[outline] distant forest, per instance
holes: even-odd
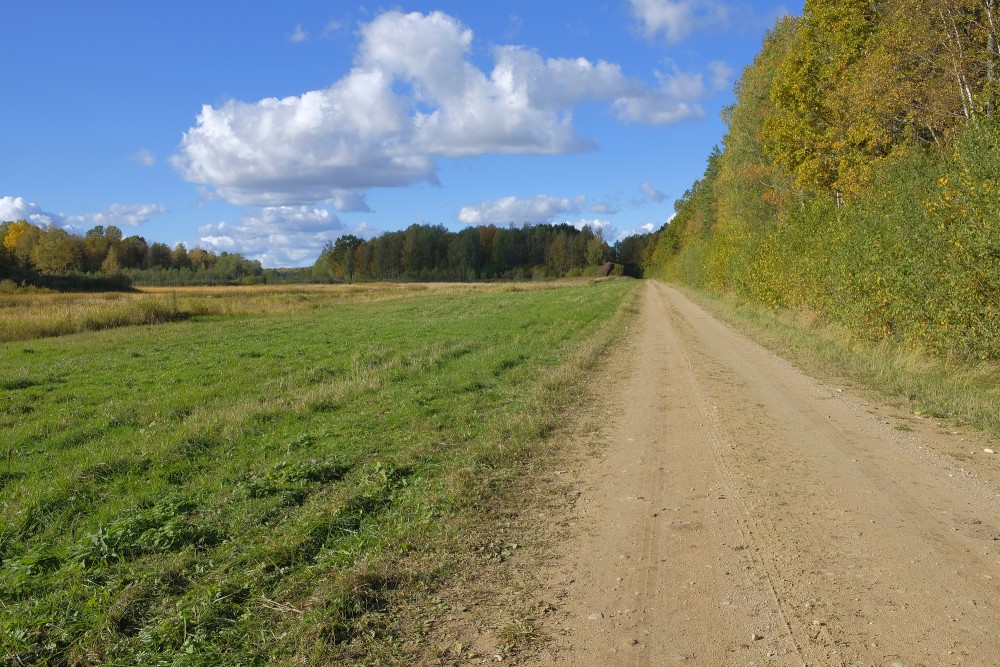
[[[189,250],[181,243],[172,248],[163,243],[150,242],[139,236],[124,236],[117,226],[96,226],[82,235],[70,233],[56,226],[38,226],[24,220],[0,222],[0,280],[54,287],[103,289],[127,286],[133,284],[162,285],[253,283],[265,281],[265,272],[260,263],[237,254],[223,252],[218,254],[197,247]]]
[[[629,237],[611,246],[587,225],[581,230],[566,224],[551,225],[542,224],[502,227],[492,225],[466,228],[457,233],[440,226],[414,224],[402,231],[385,233],[368,241],[346,234],[325,247],[314,267],[314,279],[351,281],[403,279],[421,281],[527,280],[599,274],[607,261],[614,263],[618,274],[641,276],[642,254],[652,236],[648,235]]]
[[[1000,360],[1000,9],[996,0],[807,0],[802,18],[783,17],[768,34],[754,62],[744,70],[736,88],[737,102],[724,112],[728,128],[721,147],[709,155],[705,173],[676,204],[676,216],[656,234],[644,264],[652,274],[772,307],[803,311],[870,341],[889,339],[942,354]]]
[[[451,233],[442,226],[413,225],[403,231],[386,233],[367,241],[348,234],[328,243],[313,267],[293,269],[264,269],[259,262],[237,253],[215,253],[196,247],[189,250],[181,243],[172,248],[134,235],[125,237],[117,226],[96,226],[80,236],[55,226],[41,226],[20,220],[0,223],[0,280],[12,284],[30,284],[62,289],[123,289],[133,285],[198,285],[395,280],[431,281],[520,280],[599,274],[610,260],[616,273],[640,276],[643,257],[652,235],[633,236],[611,246],[588,226],[580,230],[568,225],[482,226]]]

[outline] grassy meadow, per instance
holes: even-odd
[[[61,293],[44,289],[19,287],[10,281],[0,282],[0,342],[26,340],[120,327],[176,321],[204,315],[254,315],[312,309],[348,302],[375,301],[399,297],[403,293],[436,290],[457,292],[498,290],[504,287],[494,284],[414,284],[368,283],[345,285],[247,286],[204,287],[144,287],[129,292]],[[531,287],[523,284],[520,289]]]
[[[239,292],[241,299],[176,289],[152,295],[191,319],[0,343],[0,428],[4,434],[0,456],[0,663],[14,665],[135,665],[402,664],[420,631],[399,620],[394,601],[415,591],[430,590],[447,572],[450,548],[462,543],[462,517],[482,512],[513,471],[571,410],[572,391],[634,310],[635,282],[622,280],[550,285],[547,289],[408,289],[383,286],[345,291],[294,289]],[[17,329],[16,308],[4,304],[4,330]]]

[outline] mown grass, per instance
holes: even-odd
[[[254,315],[320,308],[346,302],[379,301],[431,290],[464,293],[474,291],[500,291],[511,288],[511,284],[415,284],[365,283],[350,285],[242,286],[208,287],[145,287],[131,292],[61,293],[43,289],[18,287],[8,281],[6,286],[0,286],[0,342],[27,340],[128,326],[160,323],[207,315]],[[515,289],[538,289],[538,284],[516,284]]]
[[[1000,365],[969,357],[944,357],[914,346],[884,341],[877,343],[860,340],[841,327],[827,323],[813,314],[786,310],[774,311],[728,297],[721,297],[685,288],[686,293],[713,312],[766,346],[815,373],[837,376],[860,384],[892,400],[903,402],[915,413],[944,418],[985,430],[1000,438]]]
[[[0,656],[6,665],[124,665],[405,664],[410,635],[393,611],[396,598],[433,587],[446,573],[464,516],[483,510],[516,468],[560,421],[576,384],[627,315],[635,282],[611,281],[531,291],[421,292],[402,298],[248,316],[224,316],[0,345],[0,427],[6,435],[0,468]]]

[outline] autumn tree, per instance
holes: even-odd
[[[557,274],[566,274],[572,265],[572,261],[569,235],[564,231],[560,231],[550,239],[549,243],[546,250],[546,265]]]
[[[171,253],[170,266],[176,269],[186,269],[191,267],[191,261],[187,250],[183,243],[179,243],[172,249]]]
[[[82,254],[83,270],[89,272],[98,272],[110,249],[117,250],[123,239],[121,229],[113,225],[106,227],[99,224],[84,233]]]
[[[855,64],[863,56],[876,29],[875,5],[869,0],[807,0],[803,16],[794,35],[794,44],[779,68],[770,92],[775,109],[766,119],[764,128],[765,148],[769,156],[790,173],[801,187],[834,193],[853,192],[863,185],[869,173],[873,157],[885,154],[891,146],[884,134],[877,131],[865,109],[846,105],[842,91],[851,87]]]
[[[73,267],[74,263],[73,245],[67,232],[60,228],[53,225],[39,234],[31,252],[32,263],[41,272],[47,274],[65,274]]]
[[[118,254],[113,248],[109,248],[107,255],[101,266],[102,273],[113,276],[121,274],[121,265]]]
[[[712,217],[709,226],[712,242],[707,249],[704,277],[707,287],[718,290],[729,288],[740,258],[736,250],[744,246],[751,235],[782,218],[782,208],[791,196],[791,183],[785,171],[766,154],[764,128],[766,120],[776,112],[771,93],[774,82],[795,41],[798,22],[789,16],[778,21],[765,37],[761,51],[743,72],[735,87],[736,103],[725,110],[723,115],[727,128],[721,152],[713,151],[701,182],[714,181],[692,206],[701,208],[700,214],[684,211],[687,199],[683,197],[678,210],[677,225],[684,225],[686,217]],[[672,222],[672,252],[678,253],[685,240]]]
[[[585,252],[586,256],[586,261],[588,265],[593,266],[602,264],[607,261],[610,255],[610,250],[607,244],[598,236],[593,236],[587,243]]]
[[[346,280],[350,283],[354,281],[357,265],[356,249],[364,243],[363,239],[353,235],[347,234],[338,238],[335,243],[326,243],[322,255],[325,259],[329,276],[336,279]]]
[[[217,259],[215,255],[207,251],[200,247],[196,246],[188,252],[188,260],[194,269],[207,269],[212,267]]]
[[[162,268],[170,268],[172,263],[172,255],[170,247],[164,243],[158,242],[154,242],[148,246],[146,261],[145,266],[151,269]]]
[[[955,130],[977,117],[992,114],[996,107],[1000,69],[1000,44],[997,37],[999,24],[995,0],[889,0],[884,7],[884,28],[880,38],[880,51],[884,53],[881,73],[901,90],[899,103],[910,110],[907,117],[919,132],[924,132],[938,144],[948,143]]]
[[[1000,62],[995,0],[807,0],[802,19],[782,19],[766,37],[761,52],[743,73],[736,87],[736,104],[726,110],[727,131],[721,153],[709,157],[705,173],[677,203],[676,215],[642,251],[648,266],[658,274],[717,291],[727,291],[767,307],[808,310],[810,316],[831,321],[862,338],[893,338],[950,355],[1000,359],[998,217],[1000,206],[1000,120],[995,111]]]
[[[32,255],[33,249],[42,233],[39,228],[25,220],[18,220],[9,226],[3,240],[3,246],[20,266],[30,269],[33,265]]]
[[[148,248],[148,242],[142,237],[134,235],[124,238],[117,248],[118,261],[120,266],[127,269],[140,269],[145,265]]]

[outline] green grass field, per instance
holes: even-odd
[[[406,661],[393,604],[402,593],[433,587],[446,573],[449,549],[461,543],[460,520],[498,492],[513,463],[531,454],[571,408],[571,391],[629,314],[636,282],[607,281],[542,289],[448,293],[401,291],[398,298],[249,316],[221,316],[0,344],[0,430],[4,435],[0,464],[0,663],[16,665],[213,665],[370,663]]]

